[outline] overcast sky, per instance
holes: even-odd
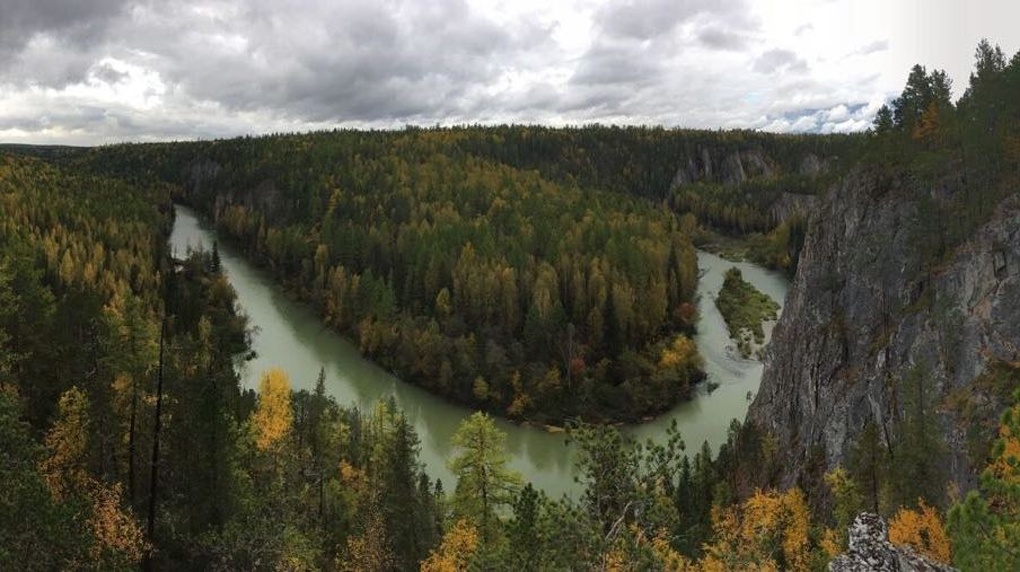
[[[565,124],[602,123],[821,132],[863,130],[881,104],[898,94],[913,63],[948,71],[957,97],[965,89],[977,42],[985,36],[1011,56],[1020,48],[1020,0],[551,0],[0,0],[0,142],[95,144],[114,142],[201,138],[345,127],[399,127],[406,124],[519,123]]]

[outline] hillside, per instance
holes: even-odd
[[[693,303],[698,276],[693,244],[707,228],[740,236],[776,230],[767,240],[789,267],[795,264],[798,235],[788,230],[786,220],[799,219],[822,184],[836,175],[836,155],[855,149],[860,137],[821,137],[594,127],[564,129],[524,126],[378,132],[345,131],[191,143],[106,147],[87,154],[76,164],[131,180],[155,176],[179,186],[177,197],[215,221],[218,228],[297,296],[315,305],[326,323],[351,337],[365,354],[409,381],[450,399],[513,418],[561,424],[566,420],[633,421],[662,411],[688,396],[703,376],[699,357],[688,340],[696,327]]]

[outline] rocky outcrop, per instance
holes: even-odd
[[[935,562],[919,554],[909,547],[893,545],[888,540],[887,524],[880,516],[870,513],[862,513],[855,520],[849,530],[849,550],[829,563],[829,572],[950,572],[956,569],[939,562]]]
[[[945,186],[922,192],[892,177],[860,170],[850,173],[824,197],[811,217],[797,275],[765,356],[763,380],[748,417],[774,434],[787,455],[783,475],[785,484],[792,484],[807,462],[810,450],[823,449],[829,467],[841,462],[867,422],[877,423],[885,440],[895,442],[894,420],[900,415],[908,377],[919,376],[947,453],[943,464],[949,478],[966,491],[976,483],[967,450],[974,441],[987,444],[1004,403],[999,395],[974,381],[993,363],[1020,361],[1020,197],[1013,195],[998,206],[997,212],[944,262],[924,271],[923,250],[933,233],[930,229],[947,221],[931,220],[924,206],[952,194]],[[968,416],[991,422],[981,428],[964,418],[950,397],[966,396]]]
[[[191,164],[186,175],[183,187],[183,198],[186,202],[211,201],[213,217],[217,219],[225,206],[241,205],[250,211],[257,211],[265,214],[267,220],[271,221],[283,215],[281,208],[283,201],[282,194],[273,181],[265,180],[253,187],[226,187],[217,182],[224,168],[218,162],[209,160],[197,160]]]
[[[794,216],[808,216],[815,208],[820,198],[816,195],[811,195],[783,192],[776,201],[771,208],[771,218],[777,223],[788,220]]]
[[[817,176],[829,170],[833,159],[831,158],[823,160],[813,153],[809,153],[804,156],[799,165],[798,172],[800,175],[812,177]]]
[[[769,205],[769,214],[776,225],[796,215],[806,215],[814,209],[818,197],[814,194],[805,194],[803,187],[805,178],[812,181],[830,170],[831,159],[821,159],[813,153],[806,153],[798,163],[791,163],[786,170],[760,149],[735,150],[703,147],[699,147],[682,158],[670,185],[670,192],[695,183],[707,183],[734,187],[753,180],[767,180],[773,183],[766,192],[768,197],[765,203]],[[784,183],[797,179],[791,186]]]
[[[749,150],[721,152],[701,146],[697,151],[687,156],[678,168],[671,184],[671,190],[696,182],[719,183],[729,185],[739,184],[751,178],[772,177],[775,173],[763,151],[753,149]]]
[[[777,166],[775,161],[760,149],[729,150],[699,147],[681,160],[671,183],[671,190],[697,182],[736,185],[752,179],[763,178],[770,179],[784,174],[794,174],[814,179],[830,170],[832,158],[823,159],[812,153],[805,154],[802,159],[785,170]]]
[[[209,184],[216,179],[223,169],[219,163],[213,161],[205,160],[192,163],[188,171],[187,178],[188,185],[185,191],[197,194],[202,192],[206,184]]]

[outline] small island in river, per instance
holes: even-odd
[[[716,304],[726,323],[731,337],[735,341],[742,356],[747,359],[760,350],[765,341],[764,322],[777,320],[779,304],[744,280],[741,271],[733,266],[726,272],[722,287],[716,300]]]

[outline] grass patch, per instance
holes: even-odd
[[[757,346],[764,344],[764,336],[763,321],[774,320],[778,317],[779,304],[744,280],[739,269],[733,267],[726,271],[722,287],[716,300],[716,304],[727,325],[730,336],[737,344],[742,356],[746,358],[751,356]]]

